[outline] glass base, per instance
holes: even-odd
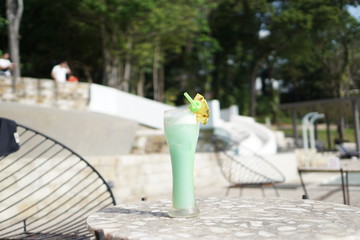
[[[172,208],[168,211],[168,215],[171,217],[176,218],[180,217],[179,218],[196,217],[200,212],[199,208],[197,206],[193,206],[195,207],[183,209]]]

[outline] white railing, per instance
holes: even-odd
[[[168,105],[155,101],[141,97],[117,90],[112,88],[95,84],[91,84],[91,93],[89,106],[89,110],[91,111],[109,114],[132,120],[151,127],[156,128],[162,128],[163,124],[163,112],[166,110],[173,109],[173,106]]]
[[[163,114],[165,110],[173,109],[176,107],[131,94],[112,88],[96,84],[91,84],[90,95],[90,101],[88,109],[91,111],[103,113],[117,116],[135,121],[144,125],[158,129],[163,129]],[[208,124],[201,127],[206,128],[212,128],[220,124],[221,121],[220,116],[220,105],[218,100],[212,100],[208,102],[210,108],[211,114]]]

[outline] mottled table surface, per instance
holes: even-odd
[[[87,218],[88,229],[92,232],[96,231],[106,239],[129,239],[150,240],[167,239],[253,239],[327,239],[360,239],[360,208],[327,202],[310,200],[291,200],[283,198],[265,198],[225,197],[221,198],[213,197],[214,198],[197,199],[197,204],[201,211],[200,215],[194,218],[168,218],[167,211],[172,203],[168,200],[158,201],[149,201],[130,204],[121,204],[101,210]]]

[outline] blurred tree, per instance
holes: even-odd
[[[346,9],[348,4],[357,4],[357,1],[340,1],[335,3],[331,1],[320,0],[318,1],[290,1],[282,7],[289,10],[295,9],[309,19],[309,26],[303,34],[297,36],[297,43],[276,53],[277,57],[283,62],[277,67],[277,77],[283,79],[290,89],[288,96],[292,98],[285,101],[297,101],[324,98],[339,97],[345,96],[348,89],[352,82],[350,72],[351,55],[352,49],[359,33],[359,23],[352,17],[351,17]]]
[[[20,37],[19,34],[20,28],[20,24],[23,12],[23,0],[6,0],[6,12],[8,24],[8,29],[9,43],[11,59],[14,64],[13,73],[13,90],[15,91],[16,83],[19,79],[21,75],[20,68],[20,58],[19,47],[20,49],[19,42]]]
[[[272,72],[280,79],[286,79],[293,78],[293,86],[306,84],[319,87],[319,80],[311,82],[314,77],[325,72],[329,72],[330,67],[332,71],[332,79],[349,79],[343,74],[347,71],[350,62],[346,61],[348,54],[345,45],[355,39],[353,32],[357,29],[356,24],[346,11],[347,5],[357,5],[359,1],[299,0],[268,1],[262,0],[253,1],[247,0],[238,1],[232,0],[227,0],[221,2],[216,10],[211,14],[211,25],[215,38],[220,42],[221,50],[216,56],[216,64],[217,68],[214,74],[215,81],[213,87],[216,91],[215,95],[227,105],[237,103],[240,107],[242,114],[256,115],[256,106],[257,92],[255,82],[268,67],[270,60]],[[324,52],[319,53],[320,49],[327,50],[328,54],[334,54],[341,47],[343,51],[343,64],[338,63],[338,68],[324,64],[325,57]],[[278,69],[285,66],[289,67],[285,76],[280,76]],[[334,47],[322,45],[325,41]],[[334,60],[339,58],[332,55]],[[344,87],[346,82],[342,80]]]
[[[351,79],[354,85],[352,90],[349,90],[349,95],[355,95],[360,96],[360,42],[358,41],[354,41],[351,46],[351,62],[350,67]],[[357,33],[355,37],[358,39],[360,38],[360,33]]]
[[[185,39],[185,43],[179,48],[177,52],[173,51],[166,51],[166,82],[165,82],[169,100],[170,98],[178,104],[184,104],[185,100],[182,93],[187,90],[190,95],[195,96],[196,92],[201,92],[208,98],[212,98],[212,92],[213,71],[215,70],[214,55],[219,48],[217,40],[212,37],[212,33],[208,21],[208,15],[218,4],[214,1],[203,0],[205,1],[199,1],[198,12],[199,15],[193,17],[193,21],[197,23],[197,31],[192,32],[191,37]],[[175,33],[173,37],[178,37]]]
[[[213,87],[218,91],[214,94],[225,102],[226,105],[231,104],[239,104],[243,114],[249,113],[252,117],[256,115],[256,94],[255,82],[259,74],[261,66],[276,48],[280,46],[278,36],[272,33],[269,35],[262,36],[261,33],[268,33],[271,23],[271,19],[275,11],[275,6],[271,3],[275,1],[258,0],[256,1],[244,0],[240,1],[230,0],[222,1],[218,8],[212,13],[210,22],[215,37],[219,42],[222,50],[216,55],[216,62],[217,70],[214,74],[215,81]],[[243,104],[248,102],[249,105]]]
[[[277,92],[272,87],[275,78],[285,83],[287,88],[286,101],[314,99],[327,97],[344,96],[354,87],[359,85],[357,67],[360,63],[357,40],[359,25],[346,11],[348,6],[360,4],[358,0],[198,0],[174,0],[170,2],[163,0],[52,0],[26,0],[21,29],[21,44],[22,70],[25,76],[48,78],[53,64],[58,60],[67,59],[74,72],[79,73],[81,81],[91,81],[169,103],[183,104],[182,91],[188,91],[192,96],[196,92],[202,92],[209,98],[219,98],[222,108],[237,103],[243,115],[267,114],[266,111],[273,112],[278,101]],[[4,28],[4,21],[0,20],[0,38],[2,42],[7,32]],[[262,84],[261,89],[257,88],[255,83],[260,79]],[[0,13],[5,14],[5,7],[0,5]]]
[[[106,1],[90,0],[83,0],[79,6],[79,15],[84,23],[98,26],[102,42],[102,46],[104,65],[103,84],[105,84],[126,91],[130,91],[135,88],[139,94],[144,95],[144,82],[146,77],[146,73],[152,73],[153,98],[163,102],[165,77],[164,66],[167,54],[178,53],[187,40],[192,38],[199,29],[198,23],[196,20],[199,14],[199,8],[206,1],[200,0],[195,1],[183,0],[178,0],[170,2],[163,0],[137,0],[133,1],[119,0]]]
[[[73,72],[79,76],[81,81],[86,81],[100,83],[102,67],[101,46],[99,31],[95,26],[81,22],[76,18],[80,17],[78,12],[80,1],[64,0],[54,0],[50,2],[46,0],[28,0],[24,10],[23,19],[21,28],[22,44],[21,50],[23,75],[28,76],[42,78],[50,78],[50,73],[53,66],[63,59],[68,60],[70,66]]]

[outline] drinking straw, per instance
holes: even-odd
[[[201,102],[197,100],[193,100],[187,92],[185,92],[184,95],[190,103],[190,107],[189,107],[192,112],[196,112],[200,110],[201,106]]]

